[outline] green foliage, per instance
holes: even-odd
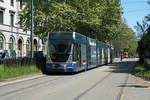
[[[139,45],[137,50],[139,54],[141,63],[145,62],[144,61],[144,58],[150,58],[150,44],[149,46],[150,40],[150,28],[148,23],[146,23],[148,22],[144,20],[141,25],[138,21],[136,27],[138,35],[139,35],[140,39],[138,43]],[[148,21],[148,16],[146,17],[147,19]]]
[[[135,55],[136,53],[137,47],[138,45],[134,31],[126,25],[125,21],[123,24],[122,22],[121,29],[120,34],[119,34],[117,39],[113,41],[113,44],[115,48],[116,53],[117,52],[129,52],[130,55]]]
[[[137,63],[134,70],[134,75],[145,79],[150,79],[150,70],[147,70],[146,67],[138,63]]]
[[[41,0],[37,0],[39,1],[34,2],[34,33],[39,36],[43,37],[47,35],[47,32],[60,31],[75,31],[81,33],[90,37],[99,39],[100,40],[109,42],[117,37],[120,31],[121,17],[122,10],[120,6],[120,0],[110,0],[112,1],[106,0],[48,0],[45,2],[41,2]],[[30,0],[28,0],[26,4],[26,6],[21,13],[23,13],[24,17],[23,15],[21,22],[24,26],[24,30],[29,30],[30,28]]]
[[[141,64],[142,63],[144,63],[144,58],[150,58],[150,44],[149,46],[150,40],[150,27],[148,21],[150,21],[150,15],[149,13],[146,17],[145,15],[145,18],[142,23],[141,25],[138,21],[136,27],[138,35],[140,36],[140,41],[138,42],[139,46],[138,45],[138,50],[137,50],[139,54]],[[148,1],[148,4],[150,4],[150,1]]]
[[[41,71],[41,70],[34,66],[26,66],[12,67],[5,67],[2,65],[0,65],[0,80],[10,78],[16,77],[20,76],[25,75],[36,73],[40,73]]]
[[[142,38],[144,34],[146,34],[149,27],[149,25],[146,20],[143,20],[141,25],[138,21],[137,24],[135,27],[136,31],[137,29],[138,38],[141,39]]]
[[[138,65],[134,70],[134,73],[142,73],[147,69],[143,66]]]
[[[148,31],[148,33],[143,35],[142,39],[139,41],[139,43],[138,52],[141,59],[142,59],[146,57],[146,58],[150,58],[150,44],[149,46],[150,40],[150,31]]]

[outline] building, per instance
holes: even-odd
[[[29,55],[30,45],[30,31],[24,32],[20,25],[18,23],[20,19],[21,15],[19,13],[22,7],[20,6],[20,2],[17,2],[17,0],[0,0],[0,50],[15,50],[17,55],[17,57],[27,56]],[[33,36],[33,45],[34,51],[41,51],[42,49],[42,42],[37,36]]]

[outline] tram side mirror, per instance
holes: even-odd
[[[42,39],[42,43],[45,44],[47,41],[48,40],[47,37],[45,37]]]

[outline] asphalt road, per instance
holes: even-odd
[[[0,86],[0,100],[124,100],[126,99],[123,99],[124,95],[126,86],[128,84],[130,75],[131,75],[133,67],[137,60],[138,59],[126,59],[122,62],[119,62],[119,61],[112,64],[107,65],[98,67],[94,69],[88,70],[88,71],[75,74],[71,75],[65,74],[61,74],[49,75],[36,78],[15,83]],[[126,100],[130,100],[129,98]]]

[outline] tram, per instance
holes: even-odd
[[[89,68],[93,68],[104,64],[111,63],[113,59],[112,56],[113,48],[112,46],[100,41],[90,38],[76,32],[49,32],[48,35],[46,43],[46,73],[53,72],[76,72],[89,69]]]

